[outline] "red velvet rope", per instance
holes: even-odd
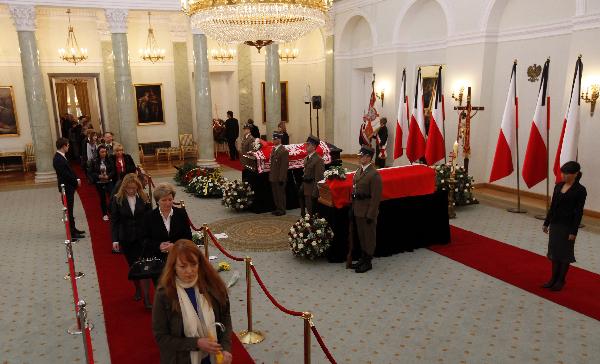
[[[225,255],[229,258],[235,261],[244,261],[244,258],[236,257],[227,252],[218,242],[211,231],[207,227],[206,232],[211,239],[214,245]]]
[[[326,346],[323,340],[315,326],[311,324],[311,330],[315,336],[315,337],[324,353],[328,359],[332,364],[337,364],[335,360],[329,350]]]
[[[191,230],[198,231],[203,231],[204,228],[202,227],[199,228],[195,226],[192,222],[188,216],[188,222],[189,226],[193,229]]]
[[[289,310],[277,302],[267,289],[263,282],[258,274],[254,265],[251,265],[251,269],[256,280],[265,294],[269,299],[272,303],[275,306],[280,310],[286,314],[299,317],[303,315],[303,313],[301,312]]]

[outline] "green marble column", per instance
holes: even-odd
[[[323,105],[324,117],[324,138],[330,142],[334,142],[334,64],[333,54],[334,48],[334,35],[326,35],[325,40],[325,92]]]
[[[120,141],[121,139],[119,115],[118,114],[114,75],[115,75],[112,47],[112,42],[106,41],[101,41],[101,47],[103,63],[103,73],[105,90],[103,102],[106,106],[107,113],[105,123],[105,132],[107,131],[112,132],[114,136],[114,140]]]
[[[17,30],[26,98],[33,144],[35,149],[36,161],[35,183],[56,181],[56,175],[53,168],[52,161],[55,150],[50,125],[50,121],[45,91],[45,87],[39,61],[39,55],[35,35],[35,6],[21,6],[11,5],[9,9]]]
[[[281,100],[280,77],[280,69],[278,49],[278,44],[274,43],[264,48],[266,49],[265,59],[265,93],[266,115],[266,130],[267,138],[272,138],[272,132],[276,130],[278,124],[281,120]]]
[[[206,35],[202,34],[197,30],[192,30],[193,34],[194,86],[195,111],[197,130],[196,141],[199,147],[199,158],[196,164],[200,167],[213,168],[218,166],[214,156],[214,142],[212,128],[212,107],[210,83],[209,66]]]
[[[178,129],[178,134],[193,134],[193,132],[191,98],[189,78],[188,55],[187,46],[187,42],[173,42],[174,66],[177,117]]]
[[[137,125],[136,104],[130,69],[129,58],[127,35],[127,17],[128,11],[125,9],[105,9],[106,17],[110,27],[113,52],[114,73],[117,107],[120,124],[120,138],[119,142],[123,144],[126,153],[131,155],[135,163],[139,165],[139,153],[137,133]]]
[[[253,99],[252,74],[251,57],[252,47],[242,44],[238,46],[237,54],[238,58],[238,76],[239,98],[239,119],[242,126],[250,118],[254,118]],[[261,124],[257,120],[254,125]]]

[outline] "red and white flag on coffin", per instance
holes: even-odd
[[[444,101],[442,83],[442,68],[440,65],[438,74],[437,85],[435,95],[435,103],[432,110],[429,128],[429,132],[427,138],[425,156],[428,165],[432,165],[445,158],[445,144],[443,132],[443,125],[445,117]]]
[[[523,165],[522,175],[526,185],[531,188],[548,177],[548,142],[547,137],[549,128],[550,112],[549,98],[547,90],[550,60],[547,60],[543,69],[538,98],[530,133]]]
[[[577,161],[578,144],[580,131],[579,111],[580,107],[581,81],[583,64],[579,56],[576,65],[569,106],[564,120],[554,165],[554,172],[557,183],[562,180],[560,170],[561,166],[570,161]]]
[[[406,150],[406,155],[411,163],[416,161],[425,156],[426,140],[426,133],[424,117],[423,92],[422,84],[421,69],[419,68],[418,72],[413,109],[409,125],[409,132]]]
[[[408,97],[406,93],[406,71],[404,68],[402,76],[402,83],[400,89],[400,93],[398,107],[398,111],[395,136],[394,151],[394,161],[402,156],[407,145],[409,126],[409,112]]]
[[[502,120],[501,127],[490,177],[490,183],[510,175],[514,171],[513,162],[513,156],[516,152],[515,146],[516,142],[517,122],[517,109],[518,105],[516,89],[516,61],[512,69],[509,89],[505,107]]]

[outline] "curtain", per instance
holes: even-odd
[[[82,115],[86,115],[89,119],[90,115],[90,106],[89,102],[88,93],[87,82],[79,82],[74,85],[77,97],[78,102]]]
[[[57,83],[55,84],[56,90],[56,95],[58,107],[59,116],[61,117],[67,113],[68,113],[68,103],[67,84],[65,83]]]

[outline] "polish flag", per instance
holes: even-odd
[[[398,107],[398,111],[396,128],[394,150],[394,161],[402,156],[404,151],[403,148],[407,147],[409,114],[408,97],[406,93],[406,71],[404,68],[402,76],[402,83],[400,89],[400,93]]]
[[[581,81],[583,64],[580,56],[576,63],[575,71],[569,106],[564,120],[558,147],[554,165],[554,173],[556,177],[556,183],[561,182],[561,178],[560,167],[570,161],[577,161],[578,142],[580,131],[579,111],[580,107]]]
[[[424,118],[423,91],[422,84],[421,69],[419,68],[418,72],[415,95],[414,105],[409,125],[409,131],[406,150],[406,154],[410,162],[412,163],[425,156],[426,140],[425,138],[426,134]]]
[[[444,101],[442,83],[442,65],[439,69],[437,82],[437,86],[435,94],[435,104],[432,110],[426,146],[425,157],[428,165],[432,165],[445,158],[445,142],[443,132],[444,128],[443,128],[445,117]]]
[[[531,188],[548,177],[548,142],[547,137],[549,128],[550,112],[550,99],[547,90],[550,60],[547,60],[544,66],[540,85],[538,99],[534,115],[523,165],[522,174],[524,180],[527,186]]]
[[[501,127],[490,177],[490,183],[510,175],[514,171],[513,162],[513,156],[516,152],[515,143],[516,145],[516,134],[518,126],[517,113],[518,103],[516,91],[516,61],[512,68],[510,84],[506,103],[502,120]]]

